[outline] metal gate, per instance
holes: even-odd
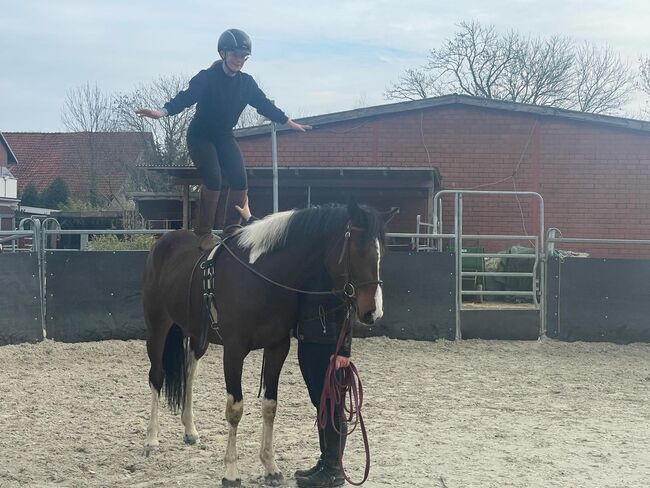
[[[480,312],[504,315],[510,314],[512,320],[525,320],[526,313],[534,312],[539,337],[545,335],[544,295],[545,297],[544,205],[543,198],[537,192],[517,191],[444,190],[437,193],[434,198],[433,228],[438,250],[442,250],[443,239],[453,239],[455,258],[455,292],[456,298],[455,339],[463,339],[463,322],[480,319]],[[463,201],[466,196],[511,196],[517,198],[534,198],[539,206],[538,213],[539,219],[538,223],[539,234],[530,235],[500,234],[488,235],[465,234],[463,228]],[[463,241],[469,239],[524,241],[531,241],[534,249],[534,254],[512,254],[477,252],[464,252]],[[527,290],[462,290],[463,278],[488,277],[514,277],[531,279],[531,288]],[[469,308],[464,303],[462,298],[467,295],[476,295],[482,297],[491,295],[506,296],[519,296],[532,298],[532,306],[526,311],[521,310],[510,313],[510,310],[494,308],[480,305]],[[483,259],[491,257],[505,259],[534,260],[531,272],[511,272],[464,270],[464,265],[468,259]],[[454,198],[454,234],[442,234],[441,197],[451,194]]]

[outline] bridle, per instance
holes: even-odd
[[[235,254],[233,250],[226,244],[226,240],[222,241],[219,245],[223,247],[236,261],[252,273],[266,281],[276,286],[286,290],[298,293],[310,295],[343,295],[350,301],[356,297],[357,290],[364,287],[374,285],[383,286],[383,282],[381,279],[371,280],[355,283],[352,281],[350,272],[351,266],[351,254],[350,250],[351,244],[351,232],[362,232],[365,230],[358,227],[352,226],[351,222],[347,222],[345,229],[345,233],[334,243],[334,250],[339,242],[343,238],[343,243],[338,261],[339,265],[345,260],[344,272],[340,276],[344,276],[344,285],[338,289],[323,291],[313,291],[292,287],[276,281],[263,274],[255,269]],[[213,266],[214,262],[207,261],[201,264],[201,268],[204,269],[209,266]]]
[[[350,275],[351,243],[351,231],[362,232],[365,230],[358,227],[352,226],[351,222],[346,223],[346,229],[343,237],[344,241],[341,249],[341,253],[338,260],[338,264],[342,263],[345,258],[346,262],[343,275],[344,279],[344,284],[342,290],[343,294],[349,299],[356,297],[356,290],[363,287],[372,285],[383,286],[383,280],[379,279],[360,282],[355,284],[351,279]]]

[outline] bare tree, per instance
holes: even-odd
[[[256,126],[265,124],[270,122],[265,117],[258,113],[254,108],[250,106],[246,106],[239,119],[237,125],[236,123],[235,129]]]
[[[119,127],[124,130],[152,132],[158,158],[166,164],[179,165],[189,165],[190,161],[186,143],[186,135],[188,127],[195,113],[194,106],[176,115],[155,120],[137,116],[135,110],[141,107],[161,107],[168,101],[188,86],[189,78],[184,75],[173,75],[169,76],[162,76],[154,80],[149,84],[142,84],[136,87],[133,91],[116,95],[114,103],[114,111],[119,123]]]
[[[460,24],[461,29],[454,38],[449,40],[439,49],[432,49],[429,55],[428,69],[432,72],[436,82],[458,87],[459,91],[470,95],[488,98],[494,98],[499,87],[499,82],[508,66],[517,55],[518,40],[516,35],[499,36],[493,26],[484,27],[477,22],[464,22]]]
[[[638,87],[647,94],[650,95],[650,56],[648,57],[642,57],[639,59],[640,65],[640,81]]]
[[[111,97],[101,92],[97,84],[91,84],[87,81],[86,83],[71,90],[67,93],[62,112],[62,122],[67,129],[74,132],[104,132],[114,130],[116,121],[112,111],[112,101]]]
[[[594,113],[612,113],[618,111],[629,99],[634,85],[634,81],[629,64],[621,59],[620,55],[616,54],[609,48],[600,49],[591,44],[585,43],[577,49],[573,80],[573,102],[577,110]]]
[[[596,113],[615,113],[627,100],[632,86],[629,66],[609,49],[600,49],[587,43],[578,48],[570,38],[558,36],[547,38],[529,38],[515,31],[500,35],[493,26],[484,26],[477,22],[462,22],[456,34],[439,48],[432,49],[428,56],[428,63],[424,68],[408,70],[384,92],[385,99],[400,99],[411,100],[449,93],[458,93],[487,98],[576,109]]]
[[[422,68],[418,69],[407,69],[399,78],[397,82],[392,85],[385,91],[384,96],[387,99],[392,99],[415,100],[422,99],[437,95],[435,88],[435,82],[429,74]]]
[[[554,36],[546,40],[525,38],[512,34],[515,38],[513,42],[515,55],[507,65],[502,78],[497,81],[500,86],[499,94],[501,98],[517,102],[541,105],[551,105],[559,107],[564,107],[568,105],[570,97],[569,91],[572,64],[574,59],[573,50],[573,43],[569,38]]]

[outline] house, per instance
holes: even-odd
[[[16,165],[17,159],[11,148],[2,133],[0,133],[0,231],[5,230],[13,230],[15,227],[15,214],[18,207],[19,201],[17,194],[17,178],[13,175],[12,170]]]
[[[51,133],[4,132],[4,137],[13,152],[17,161],[12,171],[18,180],[19,195],[29,185],[34,185],[39,192],[44,189],[57,178],[61,178],[66,182],[71,198],[84,200],[95,199],[100,203],[106,203],[124,194],[128,189],[137,165],[145,164],[153,153],[153,139],[151,133],[137,132],[85,132]]]

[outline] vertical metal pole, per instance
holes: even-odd
[[[307,208],[311,208],[311,185],[308,185],[307,190]]]
[[[186,230],[190,228],[190,208],[189,187],[188,183],[182,186],[182,217],[183,221],[182,228]]]
[[[278,206],[278,172],[277,149],[277,136],[276,125],[273,121],[271,124],[272,152],[273,185],[273,212],[277,213],[279,209]]]
[[[455,340],[461,340],[462,338],[460,313],[462,305],[462,296],[461,292],[462,286],[462,275],[461,277],[462,267],[461,263],[462,257],[461,253],[462,251],[461,242],[462,222],[460,213],[461,211],[460,194],[456,193],[455,195],[455,237],[454,241],[455,245],[455,267],[456,275],[455,279],[456,283],[456,321]]]
[[[545,243],[545,227],[544,204],[543,196],[539,195],[538,196],[540,208],[539,217],[539,251],[541,260],[540,265],[541,272],[540,281],[540,329],[539,336],[541,338],[546,336],[546,321],[547,299],[546,295],[547,291],[546,282],[548,258]]]
[[[421,216],[419,213],[416,217],[416,234],[420,234],[421,220]],[[420,239],[421,238],[417,237],[415,239],[415,243],[414,250],[419,253],[420,247]]]

